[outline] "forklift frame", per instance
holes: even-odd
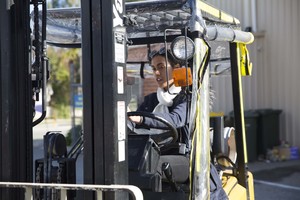
[[[200,170],[198,165],[194,169],[197,173],[193,179],[204,178],[208,183],[209,177],[208,170],[209,156],[208,123],[209,119],[208,102],[208,70],[204,66],[205,53],[209,48],[205,41],[222,40],[230,43],[230,50],[234,109],[237,147],[238,183],[248,190],[247,177],[247,157],[243,110],[243,104],[241,84],[241,51],[237,44],[250,44],[254,39],[252,34],[241,31],[239,21],[235,18],[219,10],[200,0],[156,0],[127,3],[123,0],[108,1],[100,0],[82,1],[81,15],[82,19],[82,41],[78,39],[59,44],[62,46],[81,46],[83,58],[84,131],[84,184],[128,184],[128,174],[126,121],[126,89],[125,91],[126,48],[127,44],[136,45],[165,42],[166,38],[160,33],[167,28],[178,29],[179,33],[167,38],[167,42],[172,41],[176,36],[181,35],[181,30],[187,26],[196,45],[196,53],[194,57],[193,86],[200,93],[194,94],[197,115],[194,119],[193,134],[196,138],[192,165],[203,160],[207,165]],[[1,53],[1,68],[1,96],[2,100],[1,109],[1,168],[0,181],[23,181],[31,182],[32,162],[32,113],[31,106],[33,93],[31,71],[27,69],[30,64],[28,51],[23,51],[30,45],[29,2],[16,1],[8,6],[8,1],[0,3],[1,13],[1,25],[9,28],[0,31],[4,35],[9,38],[8,42],[1,37],[0,47]],[[6,190],[1,190],[1,198],[6,199],[22,199],[20,193],[11,193]],[[122,193],[109,193],[105,195],[105,199],[128,199],[128,194]],[[204,192],[192,193],[200,199],[205,199],[209,197],[208,184],[202,188]],[[84,199],[94,199],[95,195],[90,192],[85,192]],[[203,143],[200,154],[195,153]],[[14,81],[14,74],[18,74],[18,80]],[[58,44],[52,41],[48,41],[49,44]],[[72,29],[71,34],[78,33]],[[7,114],[13,109],[12,115]],[[205,45],[208,49],[199,47]],[[247,61],[244,67],[249,67]],[[9,44],[15,44],[11,48]],[[143,34],[135,34],[139,32]]]

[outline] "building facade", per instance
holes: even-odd
[[[215,0],[205,1],[240,19],[243,30],[247,29],[252,31],[255,37],[255,42],[248,47],[253,65],[253,76],[243,78],[243,89],[245,110],[258,109],[271,109],[282,110],[280,117],[280,140],[285,140],[292,146],[300,146],[300,125],[299,121],[300,117],[300,107],[297,102],[300,102],[300,79],[298,75],[300,74],[300,68],[298,58],[299,54],[300,40],[298,38],[300,31],[300,26],[299,22],[300,18],[300,0],[230,0],[225,1]],[[212,88],[215,92],[216,99],[223,99],[214,102],[213,111],[223,111],[226,115],[232,110],[231,83],[225,76],[220,78],[212,78],[211,81]]]

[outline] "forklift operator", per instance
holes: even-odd
[[[180,64],[176,60],[170,51],[164,47],[157,51],[152,51],[149,55],[149,59],[154,75],[159,87],[158,86],[157,92],[152,93],[144,97],[144,102],[138,107],[137,111],[151,112],[165,119],[171,123],[177,130],[180,136],[178,142],[184,143],[188,149],[189,139],[188,127],[187,112],[187,98],[185,92],[181,88],[174,85],[174,81],[172,73],[174,69],[180,67]],[[129,116],[129,120],[135,123],[137,128],[147,128],[151,127],[164,128],[165,125],[156,120],[147,117],[139,116]],[[166,53],[167,55],[167,62],[166,59]]]

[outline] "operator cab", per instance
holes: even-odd
[[[175,125],[171,122],[154,113],[148,112],[135,111],[126,113],[129,116],[141,116],[143,119],[148,118],[156,121],[160,123],[160,127],[146,127],[135,125],[128,121],[128,140],[129,184],[137,185],[147,194],[148,198],[162,198],[162,194],[168,197],[172,196],[178,192],[181,199],[186,198],[185,195],[189,193],[188,179],[189,177],[189,144],[185,144],[182,140],[183,137],[180,129],[176,129]],[[163,43],[154,47],[166,45],[176,56],[177,59],[181,59],[182,67],[173,71],[174,85],[181,87],[180,94],[188,101],[190,101],[190,86],[192,82],[191,71],[189,66],[189,62],[194,52],[194,44],[190,38],[186,36],[180,36],[174,39],[172,43]],[[148,93],[156,91],[157,86],[149,72],[151,69],[147,68],[150,63],[142,62],[137,67],[135,71],[139,73],[135,75],[136,76],[144,77],[145,84],[143,88],[149,87],[151,83],[148,79],[152,80],[153,87],[152,91],[147,91]],[[140,47],[140,52],[150,52],[151,45],[147,47]],[[188,125],[188,114],[190,109],[187,105],[184,122]],[[132,59],[136,59],[137,55],[133,58],[129,49],[128,63]],[[132,70],[126,76],[135,76]],[[128,90],[132,96],[137,96],[132,90]],[[140,60],[145,60],[148,58],[140,58]],[[184,45],[187,40],[188,46]],[[184,52],[188,53],[187,57]],[[132,85],[127,86],[132,88]],[[144,53],[143,56],[147,55]]]
[[[221,180],[210,161],[211,145],[209,118],[209,78],[212,73],[216,75],[225,72],[229,68],[236,69],[240,67],[248,69],[249,65],[244,43],[250,43],[254,40],[251,34],[240,31],[240,25],[238,20],[219,10],[214,8],[202,1],[194,0],[182,1],[170,0],[162,1],[141,1],[126,3],[126,13],[123,20],[126,32],[122,26],[115,34],[112,43],[115,62],[111,71],[118,69],[117,77],[109,77],[108,82],[102,82],[104,87],[93,79],[91,85],[95,87],[93,92],[104,89],[110,90],[111,82],[124,78],[127,85],[120,84],[112,90],[120,96],[119,90],[127,90],[120,93],[127,95],[127,101],[118,102],[114,105],[101,111],[109,111],[116,108],[117,103],[124,103],[119,108],[123,111],[126,103],[128,103],[128,117],[137,115],[159,121],[164,126],[156,127],[139,127],[131,123],[127,123],[128,143],[128,154],[129,184],[139,187],[143,192],[145,199],[185,199],[196,196],[209,197],[213,192],[222,190]],[[152,113],[140,112],[135,111],[141,103],[144,96],[154,91],[157,87],[149,66],[148,56],[151,51],[160,49],[162,47],[171,50],[172,54],[180,61],[182,66],[174,71],[174,84],[181,88],[187,99],[186,120],[189,126],[189,142],[182,143],[180,131],[176,128],[174,123]],[[97,146],[91,138],[103,139],[98,134],[108,135],[109,139],[101,141],[105,147],[114,148],[113,155],[119,154],[118,161],[108,159],[112,164],[125,165],[126,152],[121,152],[120,146],[124,147],[127,143],[125,135],[121,141],[112,147],[104,143],[110,140],[120,137],[118,124],[110,121],[125,121],[118,109],[114,116],[119,117],[109,121],[110,125],[115,127],[113,134],[107,134],[106,129],[98,130],[98,123],[85,129],[91,131],[84,133],[86,137],[85,145]],[[234,179],[233,187],[229,186],[223,196],[214,197],[218,199],[226,199],[234,186],[238,185],[242,195],[246,199],[248,189],[246,183],[248,176],[246,169],[243,148],[241,147],[238,159],[239,163],[238,168],[234,168],[235,172],[225,177],[231,180]],[[222,135],[214,138],[222,143],[214,143],[213,149],[216,153],[223,153],[227,158],[229,154],[225,151],[216,152],[220,148],[224,150],[224,138]],[[76,30],[82,27],[75,23],[76,27],[67,28],[73,39],[80,43],[81,38]],[[119,177],[128,175],[120,170],[116,172],[113,168],[105,166],[105,170]],[[242,117],[242,106],[235,102],[236,118]],[[231,74],[238,76],[232,78],[234,85],[240,86],[240,82],[234,80],[240,77],[240,72],[235,71]],[[99,151],[93,153],[95,161],[99,166],[103,164],[97,153],[104,153]],[[93,100],[87,98],[86,104],[94,104],[96,99],[105,95],[95,95]],[[106,174],[87,172],[88,175],[97,175],[97,182]],[[80,12],[71,9],[70,11],[75,17],[80,19]],[[230,55],[223,56],[223,44],[227,45],[227,51]],[[238,132],[243,135],[243,123],[239,122]],[[215,133],[222,132],[223,127],[214,126]],[[242,136],[236,142],[242,147],[244,141]],[[55,18],[59,18],[58,11],[51,12]],[[123,78],[123,65],[126,65],[126,76]],[[214,53],[220,55],[214,59],[210,59]],[[111,95],[110,100],[115,101],[118,97]],[[238,101],[242,98],[236,94],[234,99]],[[99,66],[95,66],[95,70],[100,74]],[[92,149],[85,149],[85,152],[92,152]],[[210,64],[214,66],[213,70],[209,69]],[[97,119],[103,115],[92,116]],[[117,132],[119,134],[115,137],[111,136]],[[224,186],[228,185],[229,181],[225,181]],[[123,55],[126,50],[127,58]],[[211,176],[217,179],[212,181]],[[232,93],[237,94],[237,89]],[[66,25],[64,20],[62,27]],[[60,21],[54,19],[55,23]],[[106,99],[106,103],[111,103]],[[87,70],[87,74],[91,72]],[[106,158],[110,156],[102,156]]]

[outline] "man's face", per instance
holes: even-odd
[[[169,62],[166,63],[166,60],[164,56],[158,55],[154,57],[153,58],[151,61],[151,65],[153,72],[153,73],[160,88],[167,89],[167,79],[169,82],[169,87],[172,83],[173,85],[173,79],[172,72],[173,70]],[[166,67],[167,69],[167,74],[166,71]]]

